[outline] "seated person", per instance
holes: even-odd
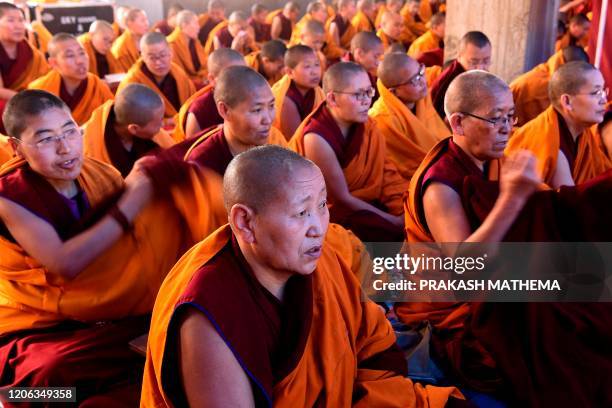
[[[89,72],[103,79],[107,75],[122,72],[118,62],[110,51],[114,40],[115,36],[112,26],[107,22],[103,20],[96,20],[90,26],[89,32],[82,35],[77,38],[85,50],[89,60]]]
[[[321,168],[329,189],[332,220],[347,228],[364,241],[380,241],[393,242],[402,239],[404,226],[402,197],[408,186],[408,182],[400,176],[395,166],[386,153],[384,138],[367,114],[374,92],[366,72],[360,65],[350,62],[340,62],[329,68],[323,79],[323,90],[327,99],[300,126],[290,142],[291,148],[313,161]]]
[[[582,61],[573,61],[563,65],[553,74],[549,83],[549,91],[551,106],[535,118],[514,132],[507,146],[508,153],[521,149],[531,150],[538,158],[537,172],[545,183],[554,189],[564,185],[569,186],[587,181],[612,168],[612,162],[607,156],[600,139],[593,131],[592,127],[603,120],[606,107],[608,92],[601,72],[589,63]]]
[[[405,28],[410,31],[413,35],[415,39],[419,37],[427,32],[427,27],[425,23],[420,15],[420,6],[421,0],[408,0],[405,4],[400,13],[404,19]]]
[[[251,15],[248,20],[248,24],[253,28],[255,42],[260,44],[271,40],[271,25],[266,23],[266,17],[268,13],[268,8],[264,4],[260,3],[255,3],[251,8]]]
[[[287,48],[285,44],[279,40],[273,40],[263,43],[260,50],[250,54],[245,57],[246,64],[263,75],[271,86],[275,84],[283,76],[285,71],[284,58]]]
[[[404,1],[402,0],[377,0],[377,8],[378,6],[375,22],[376,27],[380,27],[382,23],[382,18],[384,13],[388,12],[397,13],[399,14],[402,8]]]
[[[433,51],[439,49],[444,49],[445,19],[445,13],[437,13],[432,16],[430,22],[431,28],[424,34],[414,40],[408,50],[408,55],[415,59],[419,59],[423,54],[429,51]]]
[[[307,4],[306,12],[302,18],[297,22],[293,28],[292,33],[291,39],[288,45],[294,45],[299,43],[301,34],[303,29],[305,25],[308,21],[313,20],[317,21],[322,24],[325,24],[328,18],[327,10],[326,5],[319,1],[312,1]]]
[[[377,11],[373,0],[358,0],[356,5],[357,11],[355,15],[351,21],[351,23],[357,32],[362,32],[366,31],[371,32],[375,32],[376,28],[374,22],[376,15]]]
[[[227,22],[227,26],[215,32],[213,39],[213,49],[226,48],[231,48],[237,51],[242,55],[246,55],[258,49],[258,47],[255,43],[254,33],[247,21],[246,15],[240,11],[233,11],[230,15]]]
[[[432,84],[430,94],[436,110],[441,118],[445,119],[444,105],[444,101],[446,90],[454,78],[464,72],[472,70],[481,70],[488,71],[491,63],[491,54],[492,50],[490,41],[486,35],[479,31],[470,31],[463,36],[459,41],[457,58],[453,61],[440,73]]]
[[[66,105],[56,96],[41,90],[25,90],[11,98],[4,113],[4,121],[17,157],[6,163],[0,171],[0,365],[0,387],[78,387],[77,403],[90,402],[92,406],[105,406],[100,400],[96,405],[90,398],[106,395],[106,405],[137,404],[138,373],[142,371],[142,358],[129,349],[128,342],[145,333],[157,290],[167,272],[184,250],[211,232],[211,225],[218,225],[222,209],[207,191],[218,187],[213,182],[212,173],[190,166],[173,178],[179,183],[158,189],[174,165],[153,170],[137,164],[125,181],[116,169],[82,155],[82,134]],[[112,393],[122,396],[120,401],[107,401]]]
[[[289,48],[285,55],[286,74],[271,88],[274,94],[277,114],[273,125],[281,131],[287,140],[291,138],[301,122],[324,100],[323,90],[319,86],[321,79],[321,72],[319,59],[313,49],[304,45],[297,45]]]
[[[269,86],[263,77],[251,68],[242,66],[232,66],[226,68],[219,77],[216,83],[214,91],[214,97],[217,109],[223,119],[223,125],[206,132],[192,144],[184,159],[210,168],[222,176],[233,157],[253,147],[270,143],[286,146],[285,138],[278,130],[272,127],[275,113],[274,102],[274,97]]]
[[[80,126],[90,118],[92,112],[100,105],[114,97],[108,85],[97,76],[88,72],[89,64],[89,59],[83,47],[74,36],[64,33],[60,33],[55,35],[48,45],[49,61],[52,70],[44,76],[35,80],[28,85],[28,89],[39,89],[47,91],[57,96],[65,102],[72,112],[72,116]]]
[[[0,107],[0,114],[7,101],[19,91],[25,89],[29,83],[45,74],[50,70],[44,55],[30,44],[26,38],[26,29],[24,16],[19,8],[10,3],[2,2],[0,6]]]
[[[199,15],[200,30],[198,35],[201,45],[204,47],[209,39],[210,33],[216,26],[225,21],[225,6],[221,0],[209,0],[207,7],[207,12]]]
[[[157,32],[151,32],[144,35],[140,42],[142,57],[128,72],[126,76],[119,85],[117,93],[131,83],[140,83],[153,89],[163,99],[165,106],[165,124],[172,127],[175,122],[174,117],[178,112],[184,102],[195,93],[195,86],[186,73],[177,65],[172,62],[172,51],[164,35]]]
[[[521,126],[533,119],[546,109],[550,104],[550,100],[548,94],[548,85],[551,77],[558,68],[565,63],[573,61],[582,61],[589,62],[588,56],[581,47],[573,46],[569,46],[553,54],[545,63],[538,65],[531,70],[514,79],[510,84],[516,108],[517,122],[517,126]]]
[[[580,13],[575,15],[570,19],[567,32],[558,40],[556,42],[555,47],[555,51],[558,51],[570,45],[586,48],[588,44],[588,35],[591,23],[586,15]]]
[[[369,115],[385,138],[387,153],[394,162],[403,178],[410,180],[415,171],[431,148],[451,133],[433,107],[425,79],[424,66],[408,56],[404,53],[387,53],[378,69],[378,88],[381,96],[374,104],[370,110]]]
[[[296,2],[291,1],[286,3],[280,12],[275,13],[275,14],[271,21],[271,39],[278,39],[286,43],[290,41],[293,29],[300,11],[300,5]]]
[[[115,38],[118,38],[126,29],[126,20],[127,14],[132,7],[120,5],[116,5],[114,8],[114,20],[112,24],[113,29],[115,33]]]
[[[224,176],[224,199],[230,223],[192,249],[171,271],[159,293],[151,326],[141,401],[142,407],[204,406],[331,406],[440,407],[451,401],[462,404],[461,396],[454,387],[439,388],[414,384],[406,377],[406,361],[396,345],[394,332],[378,305],[362,298],[360,286],[349,266],[326,238],[329,221],[324,177],[313,163],[288,150],[275,146],[264,146],[251,149],[233,158]]]
[[[313,19],[306,22],[300,31],[298,44],[308,46],[316,52],[321,66],[321,77],[325,71],[329,61],[339,58],[344,54],[344,51],[336,52],[339,48],[330,43],[331,47],[328,47],[327,37],[329,37],[325,29],[324,24]],[[332,53],[330,59],[328,57],[330,49]]]
[[[90,120],[84,124],[84,155],[114,166],[125,177],[129,174],[137,160],[146,155],[151,154],[160,148],[167,148],[173,145],[174,141],[170,135],[161,128],[163,121],[165,109],[164,103],[156,92],[141,84],[130,84],[118,92],[114,101],[108,101],[94,111]]]
[[[329,19],[329,25],[327,28],[334,42],[334,44],[344,49],[348,49],[353,36],[357,33],[351,22],[356,13],[356,7],[355,0],[340,0],[337,5],[338,10],[335,16]]]
[[[366,31],[357,33],[350,42],[350,52],[347,56],[347,60],[355,62],[364,67],[370,78],[371,84],[376,90],[376,93],[373,99],[373,103],[378,99],[379,95],[377,88],[376,88],[377,72],[380,62],[384,53],[382,42],[378,36],[373,32]]]
[[[127,72],[136,62],[139,59],[141,51],[140,47],[141,39],[149,30],[149,22],[146,14],[143,9],[132,8],[126,14],[125,19],[126,29],[114,42],[111,49],[113,55],[119,63],[122,72]]]
[[[178,13],[184,10],[183,6],[175,3],[170,5],[167,11],[166,18],[155,23],[152,28],[153,31],[156,31],[168,36],[174,31],[177,26],[177,17]],[[199,23],[198,25],[198,31],[199,29]]]
[[[445,105],[453,136],[443,140],[431,150],[412,178],[406,208],[406,237],[409,242],[435,242],[439,243],[519,241],[557,241],[610,240],[610,219],[604,200],[611,193],[612,171],[597,179],[601,182],[579,189],[566,188],[563,192],[537,191],[541,182],[536,170],[536,158],[528,151],[518,151],[503,161],[499,178],[499,160],[504,156],[504,147],[512,131],[514,108],[511,91],[505,82],[491,74],[479,70],[460,74],[451,84],[446,94]],[[605,358],[607,346],[592,343],[593,338],[610,338],[611,315],[608,305],[569,303],[513,303],[511,307],[495,302],[473,303],[412,302],[395,305],[396,314],[402,322],[414,327],[427,320],[433,327],[432,350],[443,367],[463,385],[478,391],[507,397],[509,406],[593,406],[602,398],[609,399],[610,382],[596,380],[611,363]],[[579,335],[562,342],[555,341],[567,328],[566,321],[572,321],[585,329]],[[584,233],[585,222],[604,227],[597,238]],[[567,227],[569,220],[581,226],[574,231]],[[479,118],[492,120],[490,125]],[[576,371],[585,374],[576,378]],[[539,391],[533,392],[535,383]],[[546,353],[539,345],[545,345]]]
[[[197,15],[191,11],[187,10],[183,10],[178,13],[176,17],[176,29],[166,38],[172,51],[173,57],[173,62],[185,71],[198,90],[203,87],[206,79],[206,56],[203,48],[199,42],[198,35],[200,28]]]
[[[228,48],[222,48],[213,52],[209,57],[207,61],[208,81],[208,85],[198,91],[184,103],[179,112],[177,127],[174,136],[175,140],[180,141],[186,139],[190,139],[202,131],[222,123],[223,119],[218,113],[214,99],[214,88],[216,80],[222,71],[229,66],[240,65],[246,65],[243,56],[236,51]],[[184,130],[181,134],[181,124]]]
[[[391,11],[387,11],[382,14],[380,26],[376,34],[381,39],[385,52],[389,51],[390,48],[396,44],[405,51],[410,44],[403,36],[404,29],[403,18],[397,13]]]

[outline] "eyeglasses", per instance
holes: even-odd
[[[406,85],[417,86],[425,76],[425,66],[424,64],[420,64],[419,69],[419,71],[413,76],[405,82],[402,83],[394,86],[389,89],[396,89],[402,86]]]
[[[156,55],[154,54],[145,54],[144,57],[149,60],[153,62],[158,61],[162,61],[171,56],[172,55],[168,52],[164,52]]]
[[[486,122],[492,125],[497,128],[501,128],[504,125],[508,125],[515,126],[518,121],[518,117],[512,115],[504,116],[497,118],[486,118],[467,112],[458,112],[464,115],[472,117]]]
[[[607,98],[609,94],[609,88],[603,88],[592,92],[584,93],[578,93],[578,95],[589,95],[593,97],[602,98]]]
[[[68,142],[74,142],[82,136],[82,130],[76,127],[65,130],[61,135],[49,136],[45,137],[33,143],[25,142],[20,139],[16,138],[11,138],[19,143],[27,145],[32,146],[40,150],[44,150],[54,148],[58,146],[61,141],[65,140]]]
[[[334,91],[332,91],[336,93],[352,95],[353,97],[359,101],[365,101],[374,97],[375,93],[375,88],[371,87],[366,90],[356,92],[352,92]]]

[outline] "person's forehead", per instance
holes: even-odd
[[[257,105],[272,103],[274,102],[274,97],[271,90],[269,86],[264,86],[260,86],[252,87],[246,90],[241,101],[237,106],[243,108],[248,109]]]
[[[591,70],[586,72],[582,75],[583,81],[584,79],[584,84],[581,88],[591,88],[597,86],[604,86],[604,80],[603,76],[599,70]]]
[[[314,63],[318,61],[318,57],[316,55],[309,53],[302,55],[297,65],[298,67],[302,65],[310,64]]]
[[[57,46],[58,50],[60,53],[64,53],[70,51],[78,51],[83,48],[82,47],[78,41],[74,39],[70,39],[58,43]]]
[[[301,202],[306,198],[313,199],[317,199],[320,192],[325,191],[325,182],[320,170],[314,166],[301,165],[301,164],[294,167],[283,184],[282,190],[285,192],[285,196],[288,201],[292,203],[297,203]]]
[[[169,48],[168,44],[164,42],[158,42],[160,43],[148,44],[144,44],[142,48],[143,53],[153,53],[162,51]]]
[[[9,10],[4,10],[2,17],[0,17],[0,19],[2,18],[9,17],[13,18],[18,17],[23,17],[23,15],[20,10],[8,9]]]
[[[371,87],[371,83],[369,78],[365,72],[359,72],[351,76],[351,80],[347,84],[346,91],[354,91]]]
[[[74,123],[70,113],[65,109],[54,107],[42,111],[39,115],[32,115],[27,117],[27,128],[23,135],[30,134],[34,135],[37,132],[44,129],[54,129],[62,127],[69,122]]]
[[[480,112],[485,113],[497,111],[506,111],[510,110],[514,108],[514,104],[512,94],[509,89],[497,89],[499,90],[487,91],[486,90],[479,96],[480,103],[477,109]]]
[[[491,53],[491,48],[490,44],[487,44],[483,47],[479,47],[469,42],[466,46],[463,54],[468,57],[475,58],[483,58],[490,57]]]

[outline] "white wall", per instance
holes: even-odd
[[[162,19],[164,15],[163,10],[163,0],[115,0],[115,5],[124,5],[143,9],[147,14],[149,21],[151,25],[158,21]]]

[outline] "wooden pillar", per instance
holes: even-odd
[[[524,72],[547,59],[554,51],[559,4],[559,0],[447,0],[446,32],[445,37],[445,61],[456,57],[458,42],[466,32],[476,30],[484,32],[492,42],[492,62],[491,71],[508,82]]]

